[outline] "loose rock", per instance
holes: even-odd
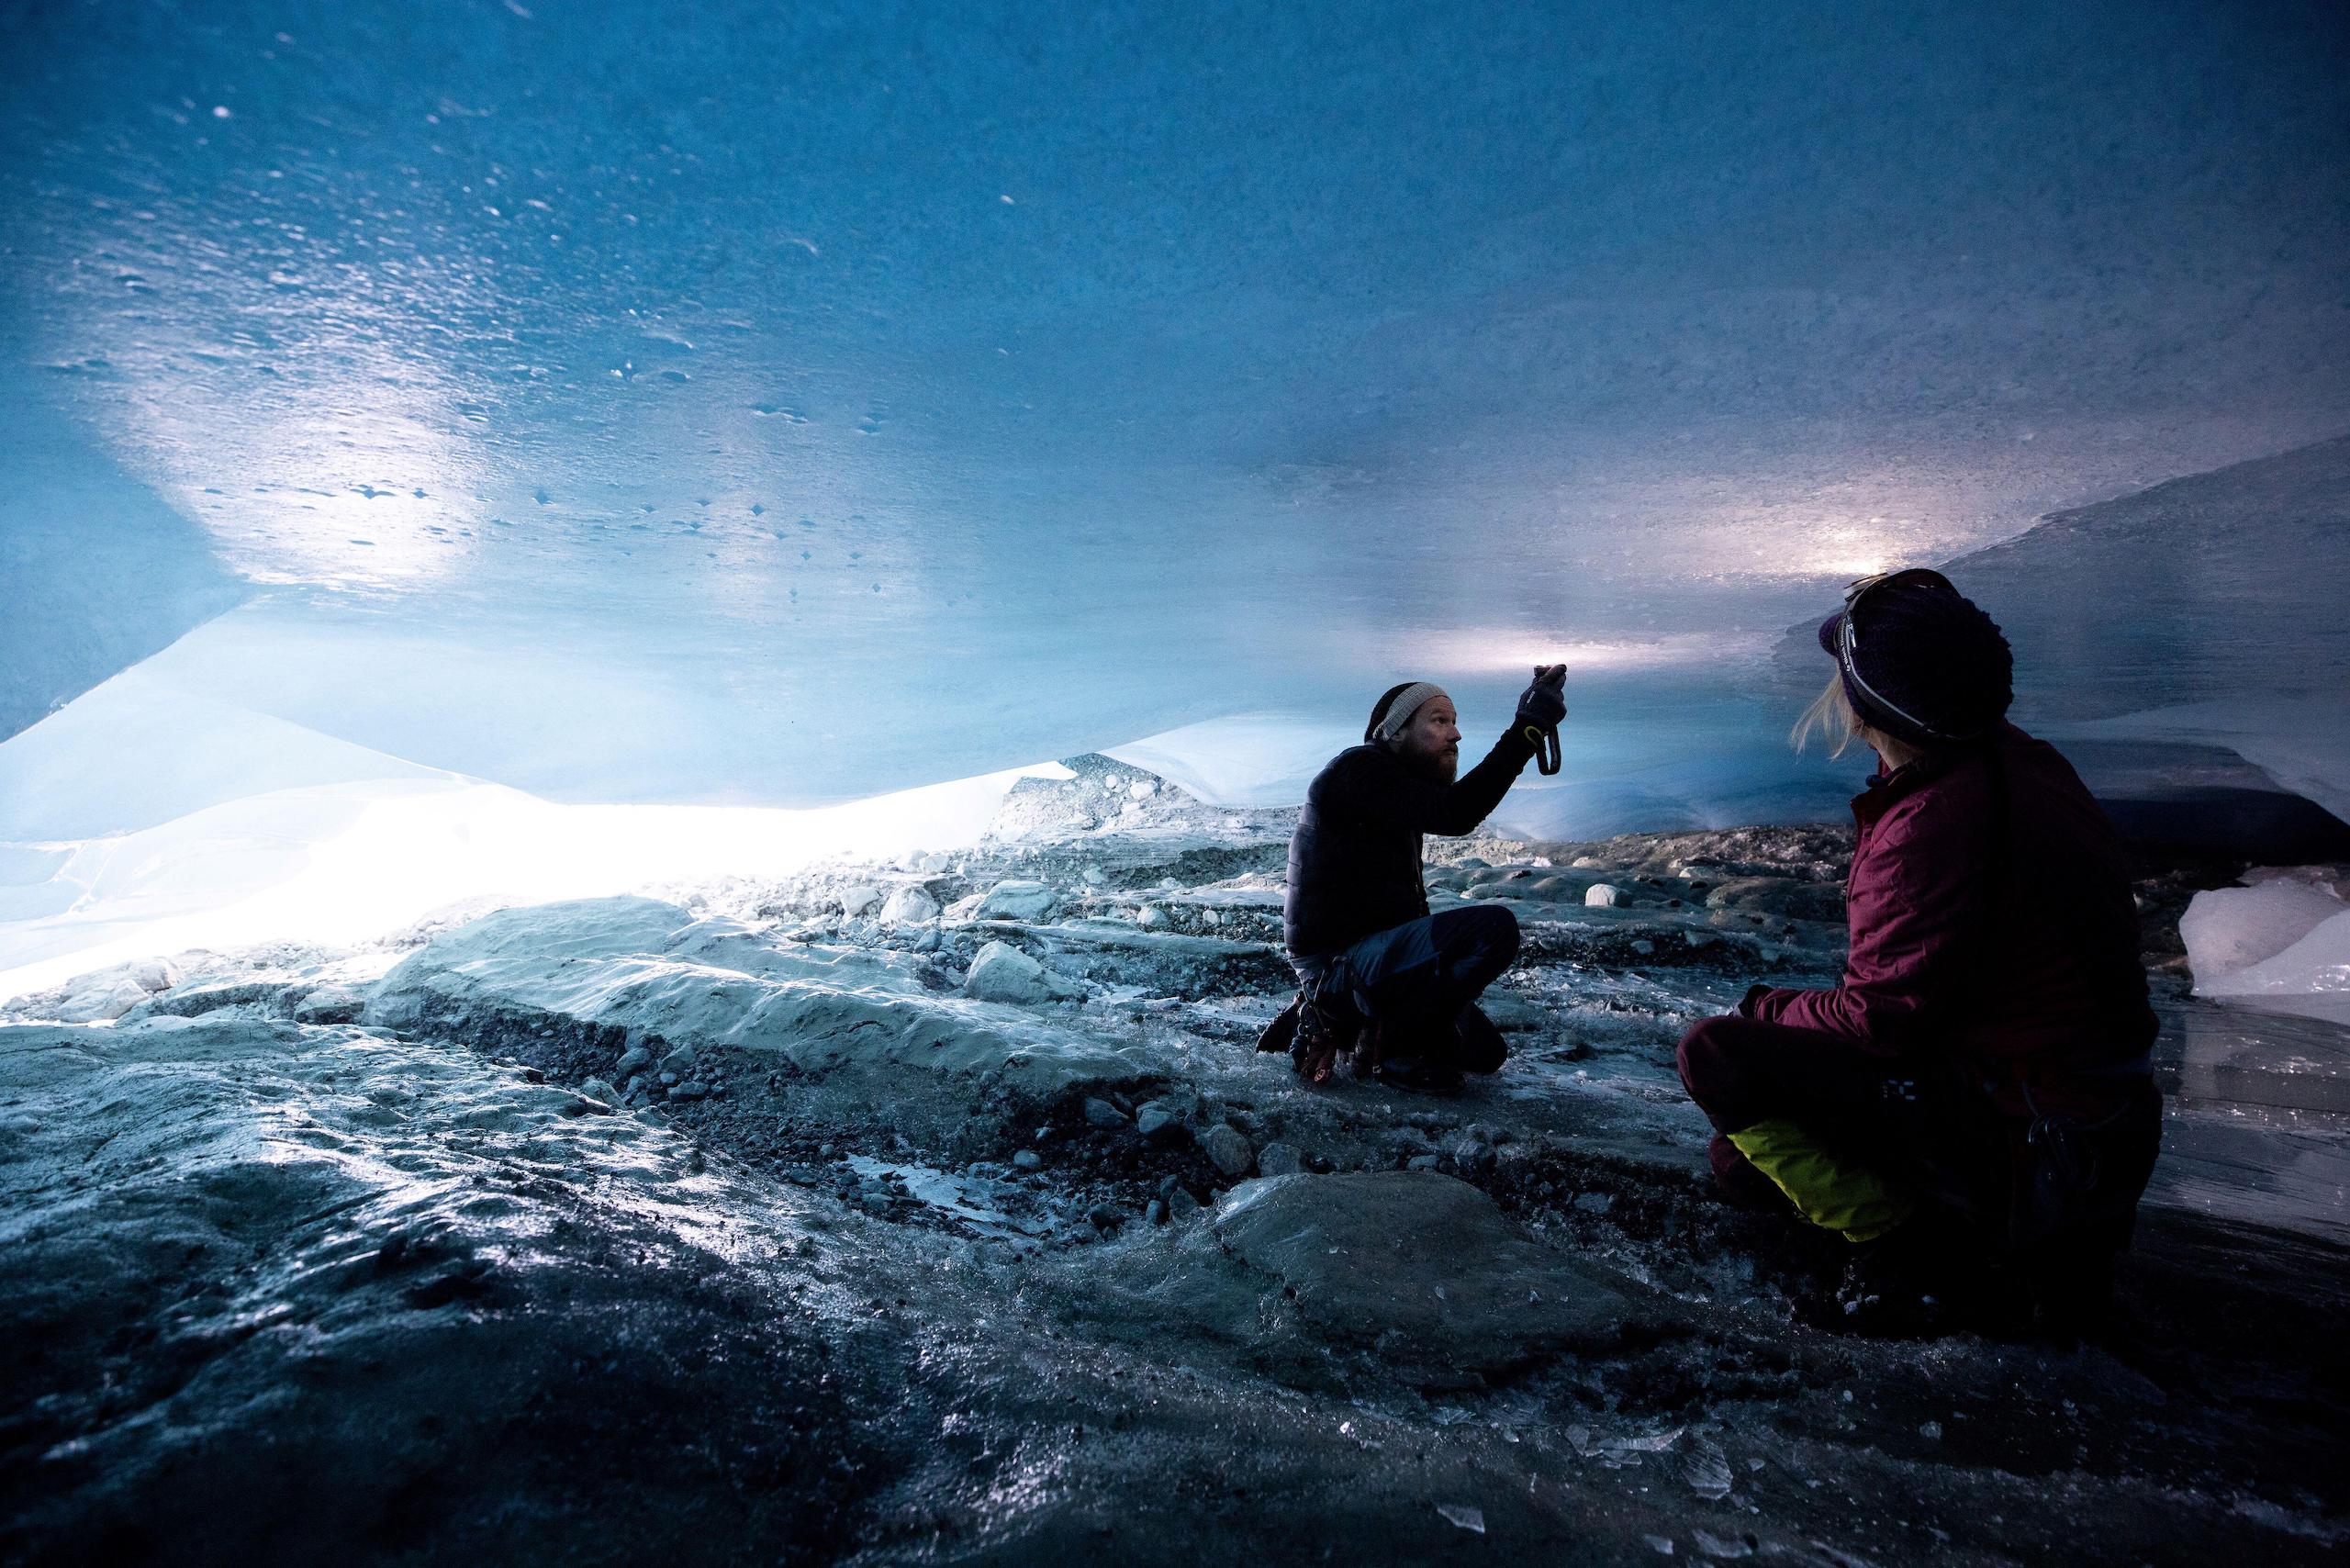
[[[886,923],[901,925],[923,924],[936,918],[941,911],[938,902],[923,889],[916,885],[900,889],[891,894],[881,908],[879,918]]]
[[[1219,1123],[1204,1130],[1198,1137],[1201,1149],[1217,1168],[1226,1175],[1237,1177],[1247,1174],[1255,1161],[1255,1150],[1246,1137],[1229,1125]]]
[[[1043,883],[1031,880],[1004,880],[997,883],[983,898],[976,912],[977,917],[1026,921],[1041,920],[1052,911],[1057,901],[1053,890]]]
[[[1043,966],[1021,951],[1001,941],[991,941],[981,947],[963,982],[963,992],[976,999],[1018,1005],[1031,1005],[1047,1000],[1051,992]]]
[[[1257,1165],[1259,1175],[1270,1177],[1294,1174],[1304,1170],[1304,1162],[1301,1151],[1293,1146],[1275,1141],[1265,1146],[1257,1155]]]

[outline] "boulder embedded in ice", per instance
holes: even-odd
[[[1623,890],[1611,883],[1595,883],[1585,892],[1584,902],[1587,907],[1617,907],[1627,902]]]
[[[1136,923],[1138,927],[1147,930],[1165,930],[1172,924],[1171,918],[1164,909],[1155,905],[1144,905],[1136,913]]]
[[[980,948],[963,981],[964,993],[980,1001],[1027,1006],[1051,999],[1052,990],[1042,964],[1002,941],[990,941]]]
[[[881,908],[879,918],[886,923],[902,925],[925,924],[940,915],[940,906],[928,891],[919,886],[907,886],[894,891]]]
[[[1054,907],[1056,897],[1052,889],[1042,882],[1014,879],[998,882],[982,899],[976,910],[977,918],[1030,921],[1044,919]]]
[[[2283,953],[2333,916],[2344,913],[2344,903],[2316,888],[2279,879],[2258,886],[2210,890],[2196,893],[2179,921],[2179,930],[2199,990],[2208,990],[2211,981]]]
[[[1613,1347],[1629,1332],[1653,1332],[1674,1322],[1671,1310],[1626,1281],[1546,1248],[1508,1221],[1486,1194],[1463,1182],[1433,1172],[1280,1176],[1242,1183],[1221,1201],[1211,1224],[1227,1256],[1282,1294],[1317,1332],[1367,1347],[1397,1362],[1472,1372],[1496,1372],[1555,1351]]]

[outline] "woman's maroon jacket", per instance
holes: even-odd
[[[1842,980],[1831,991],[1775,990],[1756,997],[1750,1009],[1757,1019],[1855,1038],[1893,1054],[1954,1052],[1990,1080],[2000,1099],[2021,1109],[2015,1081],[2068,1101],[2101,1098],[2098,1070],[2141,1057],[2157,1032],[2140,961],[2134,902],[2114,829],[2069,764],[2053,747],[2006,724],[1986,746],[1915,764],[1877,778],[1852,803],[1859,836],[1847,886],[1850,953]]]

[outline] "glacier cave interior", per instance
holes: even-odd
[[[1270,1562],[2337,1562],[2350,1529],[2350,26],[2338,0],[1852,4],[906,0],[6,0],[0,325],[0,1558],[30,1563],[1179,1563],[1235,1549]],[[1939,569],[2013,648],[2011,721],[2076,773],[2095,827],[2004,871],[1982,943],[2070,939],[2103,887],[2144,982],[2160,1148],[2093,1327],[1940,1314],[1891,1326],[1851,1280],[1908,1254],[1817,1208],[1691,1076],[1695,1025],[1859,989],[1925,892],[1885,893],[1878,792],[1966,777],[1975,751],[1909,751],[1830,617],[1855,578]],[[1401,1006],[1297,935],[1312,823],[1350,756],[1430,785],[1380,692],[1425,680],[1462,734],[1455,801],[1525,729],[1532,672],[1565,666],[1557,757],[1422,842],[1416,913],[1510,938],[1474,1006],[1501,1070],[1414,1080]],[[1870,729],[1855,751],[1789,744],[1824,681]],[[1361,1076],[1313,1067],[1337,1018]],[[2045,979],[1968,970],[1969,994],[2021,993]],[[1743,1208],[1721,1161],[1778,1185]]]

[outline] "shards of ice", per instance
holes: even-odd
[[[1729,1493],[1732,1483],[1729,1464],[1722,1449],[1711,1439],[1700,1437],[1694,1439],[1682,1462],[1683,1474],[1692,1490],[1702,1498],[1718,1500]]]
[[[1437,1509],[1440,1516],[1458,1528],[1480,1534],[1485,1533],[1484,1518],[1480,1508],[1458,1504],[1438,1504]]]

